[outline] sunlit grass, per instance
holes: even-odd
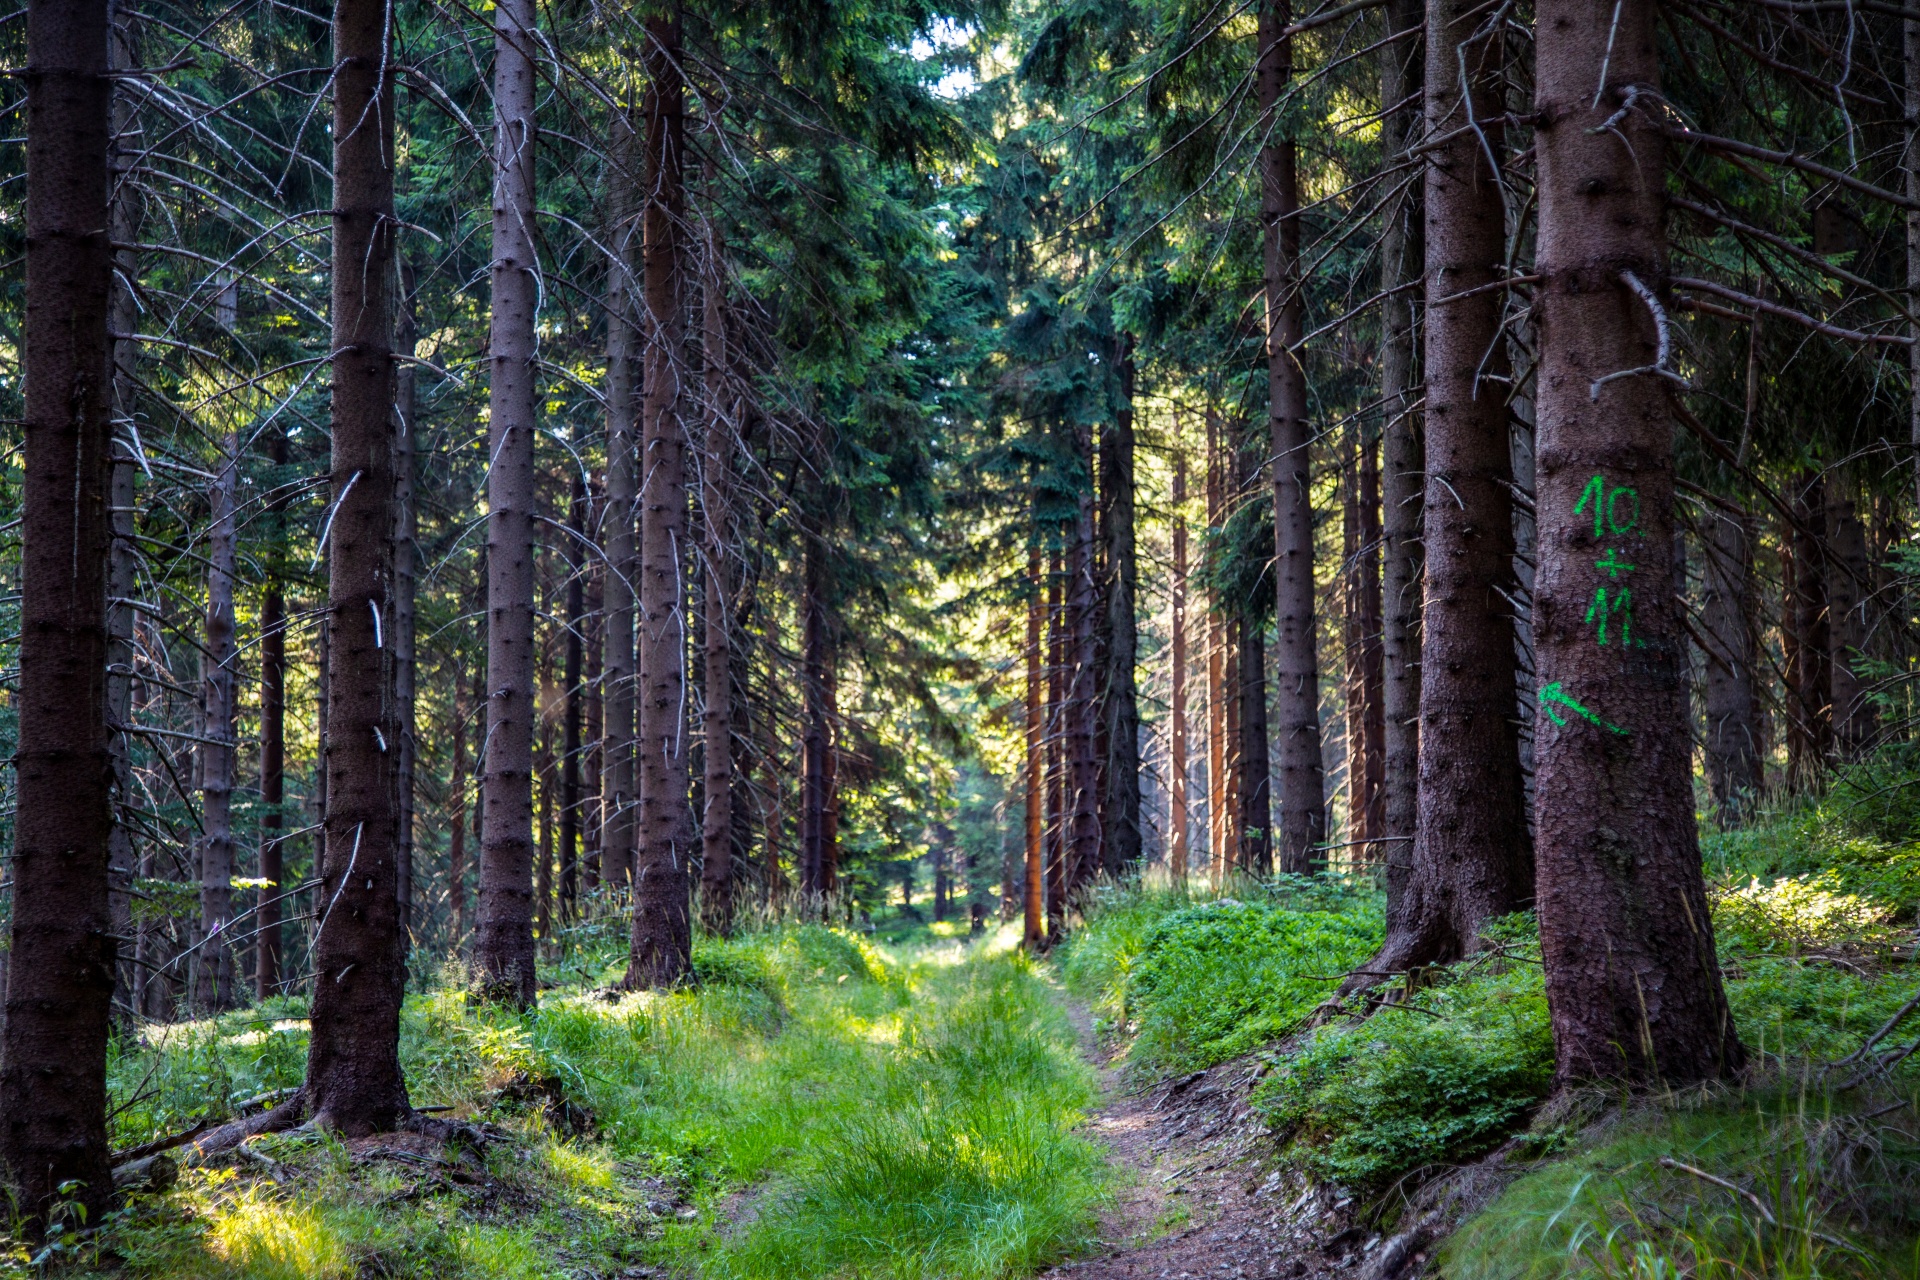
[[[106,1233],[129,1274],[159,1278],[432,1277],[615,1275],[634,1266],[697,1267],[716,1277],[1012,1275],[1063,1257],[1085,1239],[1106,1186],[1100,1153],[1073,1132],[1095,1095],[1069,1024],[1041,973],[1000,934],[970,943],[955,936],[888,951],[847,932],[789,924],[727,942],[703,939],[696,950],[697,985],[667,993],[613,993],[597,980],[618,974],[617,955],[586,949],[549,967],[560,984],[527,1016],[473,1002],[455,985],[411,996],[403,1013],[402,1058],[413,1099],[508,1134],[488,1147],[486,1179],[431,1160],[392,1158],[310,1134],[263,1138],[253,1144],[273,1165],[243,1156],[185,1174],[175,1192],[143,1202]],[[129,1146],[300,1078],[307,1032],[298,1001],[282,1001],[118,1045],[113,1067],[116,1095],[137,1101],[117,1118],[116,1143]],[[544,1100],[557,1092],[594,1128],[585,1138],[553,1131]]]

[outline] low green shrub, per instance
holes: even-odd
[[[1256,1093],[1256,1102],[1288,1144],[1288,1158],[1320,1179],[1375,1190],[1413,1168],[1474,1157],[1502,1141],[1549,1091],[1553,1070],[1553,1045],[1541,971],[1530,958],[1485,960],[1439,972],[1409,1002],[1384,1004],[1365,1022],[1324,1027],[1300,1050],[1280,1057]]]
[[[1266,903],[1224,900],[1187,907],[1167,915],[1146,930],[1127,988],[1127,1013],[1137,1031],[1133,1060],[1167,1071],[1197,1070],[1288,1036],[1332,992],[1340,976],[1376,951],[1382,934],[1379,912],[1371,903],[1355,903],[1346,911],[1294,910]]]
[[[1704,1280],[1877,1280],[1920,1276],[1920,1144],[1905,1126],[1873,1125],[1867,1117],[1889,1104],[1883,1099],[1849,1098],[1839,1103],[1788,1079],[1759,1090],[1676,1100],[1623,1121],[1596,1146],[1555,1161],[1522,1178],[1442,1246],[1437,1273],[1449,1280],[1558,1280],[1563,1277],[1639,1280],[1684,1276]]]

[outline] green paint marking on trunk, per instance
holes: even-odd
[[[1595,474],[1587,484],[1573,511],[1575,515],[1581,514],[1591,500],[1593,511],[1594,535],[1596,539],[1604,537],[1603,513],[1605,502],[1605,484],[1603,475]]]
[[[1610,620],[1616,624],[1620,646],[1624,648],[1634,643],[1631,634],[1631,615],[1632,601],[1630,589],[1625,587],[1614,589],[1610,595],[1606,584],[1596,588],[1593,601],[1585,616],[1585,622],[1598,623],[1597,640],[1602,647],[1608,644],[1608,627]]]
[[[1570,723],[1555,709],[1562,705],[1584,719],[1611,732],[1625,736],[1629,734],[1629,730],[1606,721],[1590,709],[1562,692],[1562,682],[1554,681],[1540,688],[1538,698],[1543,710],[1556,725],[1564,726]]]

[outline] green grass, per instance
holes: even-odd
[[[1835,1101],[1789,1079],[1763,1088],[1683,1099],[1626,1118],[1592,1148],[1552,1162],[1518,1181],[1444,1245],[1438,1273],[1450,1280],[1554,1280],[1565,1277],[1647,1280],[1685,1276],[1700,1280],[1813,1280],[1890,1280],[1920,1275],[1920,1143],[1907,1125],[1875,1123],[1863,1115],[1887,1102]],[[1734,1184],[1737,1192],[1708,1181],[1700,1173]]]
[[[793,924],[696,948],[697,986],[667,994],[601,995],[619,965],[614,949],[585,929],[532,1015],[471,1006],[455,981],[408,999],[401,1052],[414,1100],[504,1128],[512,1140],[488,1147],[489,1186],[431,1179],[418,1163],[368,1157],[317,1134],[281,1135],[252,1144],[290,1174],[280,1187],[251,1159],[188,1172],[172,1193],[136,1200],[87,1246],[95,1269],[118,1257],[120,1274],[159,1277],[556,1277],[664,1265],[717,1277],[992,1277],[1030,1271],[1082,1246],[1106,1191],[1101,1155],[1074,1131],[1095,1093],[1069,1024],[1040,972],[1006,944],[946,942],[884,951],[846,932]],[[115,1144],[128,1146],[301,1077],[306,1037],[301,1005],[285,1000],[114,1046]],[[598,1120],[591,1139],[554,1133],[524,1083],[552,1079]]]

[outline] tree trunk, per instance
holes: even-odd
[[[1799,744],[1792,782],[1795,787],[1810,788],[1816,783],[1832,748],[1833,704],[1825,545],[1827,540],[1825,487],[1819,474],[1803,472],[1793,504],[1796,519],[1791,535],[1793,572],[1790,581],[1796,643],[1791,670],[1794,692],[1788,704],[1799,730]]]
[[[1675,1085],[1734,1072],[1743,1060],[1719,976],[1694,821],[1690,740],[1681,705],[1683,637],[1672,577],[1673,453],[1669,387],[1654,374],[1658,316],[1632,285],[1657,289],[1667,270],[1662,215],[1664,146],[1655,115],[1635,106],[1635,90],[1659,91],[1651,0],[1543,0],[1537,11],[1539,250],[1538,507],[1541,531],[1534,621],[1542,703],[1537,742],[1538,911],[1559,1082],[1607,1078]],[[1605,65],[1610,78],[1595,101],[1595,68]]]
[[[532,933],[534,640],[534,547],[536,391],[534,383],[535,324],[540,285],[534,241],[536,140],[534,50],[539,39],[532,0],[501,0],[495,6],[493,253],[491,265],[490,412],[487,536],[488,589],[487,726],[483,787],[486,798],[473,964],[482,997],[526,1009],[536,998],[535,956]]]
[[[1705,592],[1701,614],[1708,642],[1705,653],[1706,770],[1720,825],[1727,828],[1742,826],[1762,786],[1753,682],[1758,660],[1757,636],[1752,619],[1752,528],[1750,519],[1709,507],[1710,526],[1703,540]]]
[[[608,180],[611,189],[608,233],[613,251],[607,268],[606,483],[606,551],[603,692],[605,722],[603,756],[602,834],[598,878],[612,896],[630,886],[635,826],[635,596],[640,570],[637,530],[639,524],[634,363],[639,344],[632,293],[635,228],[629,190],[638,187],[636,135],[624,113],[615,113],[610,153],[618,160]]]
[[[16,812],[14,821],[12,955],[34,959],[10,968],[0,1068],[0,1158],[30,1229],[38,1233],[63,1184],[75,1181],[90,1224],[106,1211],[112,1189],[107,1162],[105,1065],[117,955],[110,903],[113,758],[105,684],[112,435],[109,317],[112,289],[108,170],[111,145],[108,0],[34,0],[28,11],[28,122],[25,352],[25,453]]]
[[[391,280],[396,226],[393,202],[394,72],[389,60],[389,14],[384,0],[338,0],[335,12],[334,168],[332,455],[329,575],[325,841],[318,901],[323,904],[313,949],[315,975],[304,1105],[320,1126],[355,1136],[389,1128],[411,1112],[397,1054],[404,971],[396,887],[399,804],[397,770],[389,749],[401,731],[394,703],[394,653],[383,644],[381,618],[392,619],[394,444]]]
[[[264,882],[256,922],[255,990],[261,1000],[278,993],[282,977],[285,858],[286,638],[286,619],[283,580],[285,569],[285,498],[281,489],[288,460],[288,443],[284,432],[276,430],[269,438],[268,447],[276,497],[268,504],[271,545],[267,551],[260,612],[261,730],[261,803],[259,876]]]
[[[599,556],[588,564],[585,607],[584,746],[582,793],[587,810],[582,819],[583,851],[581,861],[583,890],[591,893],[602,883],[601,871],[608,863],[603,841],[611,828],[608,812],[605,763],[610,743],[605,726],[610,713],[602,664],[608,646],[602,625],[609,585],[614,576]],[[631,860],[623,854],[616,865],[626,868]],[[601,521],[590,517],[588,527],[598,527]],[[631,714],[626,742],[631,743]],[[597,499],[590,493],[590,505]]]
[[[689,969],[691,939],[689,866],[694,840],[685,716],[686,668],[683,585],[688,529],[680,380],[685,358],[682,308],[683,264],[680,224],[683,217],[683,80],[680,61],[678,8],[672,15],[647,20],[646,150],[644,248],[647,355],[644,412],[642,575],[640,579],[639,824],[631,956],[625,982],[629,988],[661,988],[680,982]]]
[[[1831,498],[1827,513],[1832,555],[1828,580],[1830,670],[1834,756],[1841,763],[1859,759],[1873,743],[1875,725],[1874,707],[1854,669],[1866,654],[1868,639],[1867,596],[1870,574],[1865,531],[1852,497],[1842,493]]]
[[[806,537],[804,573],[802,702],[803,706],[800,837],[800,885],[804,914],[826,916],[826,896],[831,892],[827,816],[830,805],[832,733],[828,710],[828,690],[831,645],[828,634],[826,549],[817,535]]]
[[[464,695],[464,685],[456,673],[454,688],[453,733],[448,797],[449,819],[449,860],[447,884],[452,951],[458,952],[465,929],[466,904],[465,899],[467,808],[467,748],[468,720],[473,711]]]
[[[1188,536],[1185,518],[1187,495],[1187,463],[1177,423],[1174,450],[1171,512],[1172,534],[1170,721],[1170,814],[1169,873],[1175,886],[1185,885],[1190,854],[1189,775],[1186,670],[1188,660],[1187,617]]]
[[[540,740],[536,758],[536,774],[539,785],[536,851],[534,869],[534,931],[538,940],[536,947],[544,946],[551,950],[552,936],[552,871],[555,848],[554,794],[556,785],[552,721],[543,717]],[[544,675],[551,679],[550,666]]]
[[[207,592],[202,659],[202,715],[198,748],[202,797],[200,949],[196,1006],[205,1014],[233,1006],[233,954],[225,936],[232,923],[232,881],[235,869],[231,811],[235,760],[235,519],[240,441],[232,431],[223,440],[220,468],[210,489]]]
[[[1094,557],[1093,498],[1090,484],[1081,488],[1068,563],[1066,618],[1069,650],[1067,654],[1065,724],[1068,767],[1067,895],[1074,898],[1098,873],[1102,864],[1102,833],[1099,815],[1099,759],[1096,747],[1096,659],[1097,596]],[[1084,462],[1091,464],[1092,441],[1084,426],[1076,431],[1076,448]]]
[[[571,501],[566,559],[569,573],[565,589],[566,627],[562,676],[564,683],[564,717],[560,771],[561,804],[559,823],[560,914],[563,921],[572,919],[573,888],[579,857],[582,808],[581,759],[585,690],[583,686],[585,647],[585,557],[589,527],[587,486],[584,477],[575,479]]]
[[[1062,936],[1067,892],[1068,823],[1065,739],[1067,731],[1065,663],[1067,658],[1062,556],[1057,549],[1049,555],[1047,614],[1047,644],[1046,769],[1045,875],[1046,885],[1047,946],[1051,947]]]
[[[1277,628],[1273,652],[1280,740],[1278,862],[1281,871],[1304,872],[1324,864],[1326,835],[1315,618],[1314,537],[1310,482],[1310,429],[1305,372],[1291,348],[1302,339],[1304,286],[1300,273],[1301,232],[1295,143],[1276,115],[1292,76],[1292,40],[1281,35],[1291,18],[1291,0],[1265,0],[1260,8],[1256,85],[1268,140],[1260,152],[1269,405],[1275,512],[1275,581]]]
[[[1920,16],[1909,16],[1903,22],[1904,52],[1904,100],[1905,142],[1901,164],[1908,207],[1905,215],[1907,307],[1910,314],[1920,318]],[[1916,496],[1920,498],[1920,321],[1909,323],[1909,365],[1910,383],[1909,396],[1910,442],[1914,450],[1914,481]]]
[[[1227,634],[1225,618],[1218,590],[1209,589],[1206,624],[1208,740],[1207,815],[1209,881],[1217,890],[1224,883],[1228,857],[1227,834],[1230,828],[1227,765],[1229,756],[1227,724],[1228,687],[1227,680]],[[1210,542],[1218,538],[1225,520],[1225,462],[1222,455],[1218,414],[1210,407],[1207,413],[1206,441],[1207,461],[1206,494],[1207,524]]]
[[[731,932],[734,908],[733,685],[732,620],[735,549],[730,517],[733,484],[733,458],[737,432],[734,408],[728,392],[728,350],[722,258],[716,234],[703,299],[703,339],[706,380],[706,443],[701,471],[701,506],[705,554],[704,669],[705,701],[703,717],[704,769],[704,811],[702,817],[702,895],[704,922],[709,931],[724,937]]]
[[[416,477],[416,368],[411,362],[396,364],[396,416],[393,645],[395,668],[395,697],[400,728],[397,746],[400,808],[396,876],[402,946],[410,948],[415,889],[414,826],[416,803],[417,717],[416,664],[417,522]],[[417,344],[412,271],[403,265],[401,271],[403,294],[398,312],[397,346],[401,355],[414,356]]]
[[[1270,756],[1268,743],[1267,690],[1263,620],[1245,614],[1238,619],[1238,745],[1237,830],[1238,838],[1236,864],[1249,874],[1264,877],[1273,872]]]
[[[1499,341],[1504,303],[1497,284],[1505,251],[1504,205],[1481,132],[1466,125],[1498,115],[1499,32],[1474,40],[1481,14],[1440,0],[1430,6],[1425,61],[1429,74],[1427,133],[1452,140],[1432,147],[1426,171],[1425,595],[1421,668],[1418,820],[1410,873],[1397,896],[1382,951],[1365,968],[1382,973],[1454,959],[1476,949],[1479,929],[1489,918],[1518,910],[1532,898],[1533,878],[1515,721],[1514,544],[1510,491],[1512,456],[1505,397],[1484,372],[1505,373],[1505,345]]]
[[[1105,566],[1104,585],[1106,655],[1099,675],[1101,724],[1106,746],[1101,828],[1105,872],[1115,878],[1137,867],[1141,857],[1140,726],[1135,674],[1138,655],[1136,608],[1138,585],[1135,520],[1135,430],[1133,405],[1136,371],[1131,336],[1119,341],[1119,400],[1112,425],[1102,433],[1100,477]]]
[[[125,815],[134,798],[130,735],[116,727],[132,724],[134,601],[138,580],[138,553],[134,543],[137,494],[135,435],[138,345],[131,336],[137,331],[138,308],[132,286],[139,273],[138,255],[130,246],[138,240],[139,193],[132,175],[137,155],[133,116],[133,94],[124,90],[113,93],[113,182],[110,231],[117,250],[108,325],[113,344],[112,416],[128,428],[124,438],[116,434],[111,461],[109,512],[112,539],[108,571],[107,658],[106,693],[114,776],[114,822],[110,839],[110,912],[116,936],[142,939],[152,925],[133,923],[132,894],[137,863],[132,828]],[[132,949],[122,946],[117,982],[124,992],[122,1007],[144,1012],[148,971],[140,967],[137,941]],[[110,60],[115,71],[134,66],[133,34],[124,8],[113,5]]]
[[[1382,545],[1383,787],[1381,837],[1389,911],[1402,895],[1411,871],[1411,846],[1417,824],[1421,614],[1423,599],[1424,450],[1417,391],[1415,319],[1423,264],[1419,188],[1417,184],[1384,207],[1380,249],[1383,291],[1381,348],[1383,505]],[[1382,50],[1380,99],[1384,107],[1409,103],[1386,112],[1381,121],[1383,161],[1405,163],[1420,132],[1420,109],[1410,101],[1422,88],[1423,0],[1388,0],[1386,14],[1390,32],[1405,34]]]
[[[1380,482],[1377,435],[1363,425],[1358,473],[1358,548],[1354,567],[1357,595],[1357,640],[1361,649],[1358,676],[1363,692],[1360,708],[1363,725],[1361,837],[1369,842],[1355,853],[1371,863],[1381,860],[1386,846],[1378,844],[1384,812],[1385,734],[1383,650],[1381,646],[1383,605],[1379,554],[1381,542]]]
[[[1042,660],[1043,565],[1039,542],[1036,492],[1034,526],[1029,533],[1027,624],[1025,654],[1026,674],[1024,715],[1025,765],[1023,944],[1030,952],[1045,946],[1045,871],[1043,825],[1046,742],[1044,679]]]

